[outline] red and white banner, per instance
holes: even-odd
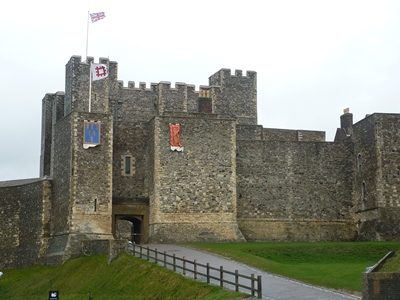
[[[103,64],[91,64],[91,68],[92,80],[94,81],[106,78],[108,77],[108,70],[107,65]]]
[[[104,18],[105,18],[105,13],[103,12],[99,12],[97,13],[90,13],[91,22],[93,23],[98,21]]]
[[[169,124],[170,130],[170,146],[172,151],[183,151],[184,149],[180,139],[180,125],[178,124]]]

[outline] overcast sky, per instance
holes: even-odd
[[[257,71],[258,81],[258,123],[266,127],[325,131],[327,141],[332,141],[344,108],[349,107],[355,122],[374,112],[400,113],[400,1],[330,1],[326,0],[308,1],[213,0],[193,1],[120,1],[116,0],[22,1],[14,0],[3,7],[0,22],[0,102],[0,180],[39,177],[41,130],[41,103],[45,94],[65,90],[65,65],[72,55],[86,56],[87,20],[88,12],[105,12],[106,18],[90,25],[88,54],[97,62],[100,56],[119,63],[119,79],[125,81],[146,82],[148,87],[152,82],[168,81],[194,84],[198,91],[199,85],[208,85],[208,77],[222,68]]]

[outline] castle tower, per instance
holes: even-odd
[[[171,242],[208,241],[245,241],[236,221],[237,212],[236,177],[236,118],[219,115],[210,109],[206,112],[200,113],[187,113],[187,105],[192,112],[197,101],[192,96],[193,89],[183,84],[177,84],[175,90],[164,84],[158,90],[158,99],[163,101],[159,114],[150,121],[148,151],[150,155],[149,164],[149,241],[161,243]],[[220,89],[207,89],[212,92],[201,91],[195,97],[219,101],[214,95]],[[173,147],[174,133],[175,129],[180,131],[181,146]]]
[[[52,166],[51,168],[52,160],[52,129],[54,124],[60,119],[64,116],[64,92],[58,92],[54,94],[47,93],[42,101],[42,134],[41,145],[40,168],[40,177],[52,177]]]
[[[257,125],[257,73],[253,71],[247,71],[246,76],[243,76],[241,70],[235,70],[235,75],[231,75],[231,69],[222,69],[210,77],[209,78],[209,86],[220,86],[221,90],[219,98],[215,100],[213,112],[224,116],[237,118],[238,124],[253,125]]]
[[[81,62],[80,56],[73,56],[66,66],[66,89],[62,117],[58,116],[61,109],[56,105],[62,102],[53,102],[52,118],[53,122],[51,129],[52,142],[51,153],[51,170],[53,189],[51,232],[51,240],[43,263],[52,264],[58,264],[69,258],[80,254],[82,240],[112,239],[112,222],[111,218],[112,202],[112,173],[113,117],[108,111],[109,78],[98,80],[92,83],[91,91],[92,101],[89,109],[89,78],[90,63],[94,60],[89,58],[89,63]],[[99,62],[108,65],[108,60],[102,58]],[[48,101],[45,97],[44,107],[48,107]],[[46,131],[45,136],[49,135]]]
[[[355,143],[355,153],[356,170],[354,184],[354,195],[356,203],[356,214],[359,224],[359,234],[361,240],[399,240],[400,236],[400,226],[398,221],[400,214],[400,200],[398,191],[400,190],[400,158],[399,154],[400,142],[398,138],[400,134],[400,114],[390,114],[374,113],[355,124],[353,128],[353,139]]]
[[[149,241],[158,243],[200,241],[245,241],[237,225],[236,218],[237,213],[236,176],[236,139],[236,120],[200,117],[170,116],[159,116],[152,119],[150,132],[153,140],[149,145],[149,151],[152,155],[150,163],[151,172],[149,182],[150,187],[149,196],[150,200]],[[170,124],[179,125],[181,130],[181,141],[184,148],[183,152],[172,151],[170,145]]]

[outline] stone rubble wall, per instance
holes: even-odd
[[[155,152],[158,153],[154,157],[153,191],[158,191],[150,199],[150,237],[152,241],[165,241],[164,232],[169,229],[167,236],[182,240],[181,232],[186,229],[185,236],[191,236],[192,241],[196,235],[201,240],[207,239],[207,233],[210,240],[243,239],[234,228],[236,224],[236,168],[235,163],[236,157],[235,146],[236,142],[235,119],[221,119],[212,115],[206,117],[201,114],[190,114],[185,116],[166,116],[156,117],[154,121]],[[184,152],[171,151],[169,137],[169,123],[180,124],[181,132],[181,141],[184,148]],[[227,222],[230,234],[219,230],[218,222]],[[179,226],[180,230],[174,230]]]
[[[353,207],[352,190],[352,179],[354,174],[353,149],[353,143],[294,142],[242,141],[237,141],[237,182],[238,212],[239,226],[247,240],[319,240],[323,241],[332,240],[350,240],[356,238],[356,225],[352,220],[351,212]]]
[[[21,180],[10,186],[0,185],[0,251],[1,255],[0,262],[0,269],[7,268],[17,268],[34,265],[39,262],[39,258],[43,253],[47,246],[47,242],[49,237],[49,229],[50,215],[48,209],[50,205],[51,182],[47,180],[38,179],[34,180]]]

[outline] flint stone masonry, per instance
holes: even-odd
[[[353,206],[352,197],[352,179],[354,175],[353,159],[351,155],[353,151],[353,145],[349,143],[291,142],[282,142],[254,141],[250,144],[246,141],[237,141],[237,161],[238,217],[240,221],[240,228],[247,232],[251,231],[251,237],[244,233],[246,238],[258,240],[310,240],[310,236],[315,240],[352,240],[356,238],[356,228],[352,221],[351,210]],[[346,235],[340,231],[341,227],[350,228]],[[261,227],[268,227],[273,234],[267,234]],[[313,233],[318,228],[318,234]],[[323,228],[333,228],[328,230]]]
[[[113,132],[114,132],[113,171],[113,193],[112,195],[114,204],[123,203],[149,203],[149,199],[148,190],[149,186],[148,179],[148,166],[149,162],[148,151],[148,145],[149,127],[147,123],[119,122],[115,122]],[[125,174],[125,156],[131,156],[131,174]]]
[[[396,299],[400,299],[400,273],[371,273],[367,274],[363,273],[363,300],[381,300]]]
[[[319,142],[325,142],[325,132],[317,131],[297,130],[277,129],[263,128],[262,135],[262,140],[275,141],[305,141],[312,142],[310,141]]]
[[[372,267],[362,274],[362,281],[363,285],[362,294],[362,300],[376,300],[399,299],[400,297],[400,272],[381,272],[382,267],[387,261],[389,259],[396,255],[397,255],[393,250],[384,256],[381,260]]]
[[[37,179],[26,179],[28,180],[8,181],[0,183],[0,251],[1,255],[0,264],[0,269],[14,267],[21,267],[38,264],[40,256],[46,248],[49,236],[50,214],[48,209],[51,189],[51,182],[47,180]]]
[[[396,220],[400,215],[400,204],[399,200],[400,180],[400,155],[399,157],[400,142],[399,138],[400,132],[400,119],[398,114],[373,114],[353,125],[353,139],[355,143],[355,151],[357,159],[357,169],[355,179],[355,197],[358,201],[357,212],[357,217],[358,221],[361,225],[360,230],[360,239],[367,240],[373,239],[380,240],[398,240],[400,236],[399,226]],[[364,192],[363,185],[366,187]]]
[[[155,146],[158,153],[154,162],[154,181],[158,192],[150,203],[150,224],[153,235],[151,241],[156,242],[167,241],[162,233],[168,228],[173,229],[179,224],[181,231],[186,230],[185,236],[191,236],[190,240],[194,241],[196,236],[201,240],[244,240],[237,228],[236,220],[236,173],[235,162],[236,158],[235,147],[236,136],[235,131],[236,123],[234,119],[225,119],[209,116],[205,119],[202,115],[192,114],[187,114],[173,117],[169,116],[156,117],[153,121],[154,127]],[[169,123],[180,125],[183,146],[186,150],[182,152],[171,151],[169,144]],[[228,226],[223,231],[211,229],[215,226],[216,220],[226,220]],[[168,240],[177,239],[182,240],[182,235],[174,230],[169,233]],[[199,226],[203,227],[202,234],[198,236],[198,229],[195,230],[194,222]],[[230,232],[227,236],[226,232]]]
[[[0,235],[4,240],[2,265],[6,267],[25,266],[36,264],[57,265],[85,253],[109,252],[110,259],[127,245],[118,239],[123,237],[136,242],[162,243],[208,241],[337,241],[360,240],[400,240],[400,228],[397,221],[400,217],[400,114],[373,114],[353,125],[353,115],[346,109],[341,117],[334,142],[326,142],[322,131],[265,128],[257,123],[257,73],[252,71],[221,69],[208,78],[208,85],[196,86],[182,82],[172,84],[168,81],[148,84],[129,81],[126,87],[118,78],[118,63],[101,57],[97,62],[107,65],[109,77],[92,82],[89,96],[91,56],[85,62],[78,56],[72,56],[66,66],[65,92],[47,93],[42,101],[42,145],[40,161],[40,179],[0,183]],[[84,124],[89,121],[100,125],[100,144],[84,149]],[[171,151],[169,124],[179,124],[183,152]],[[26,216],[33,216],[28,225]]]

